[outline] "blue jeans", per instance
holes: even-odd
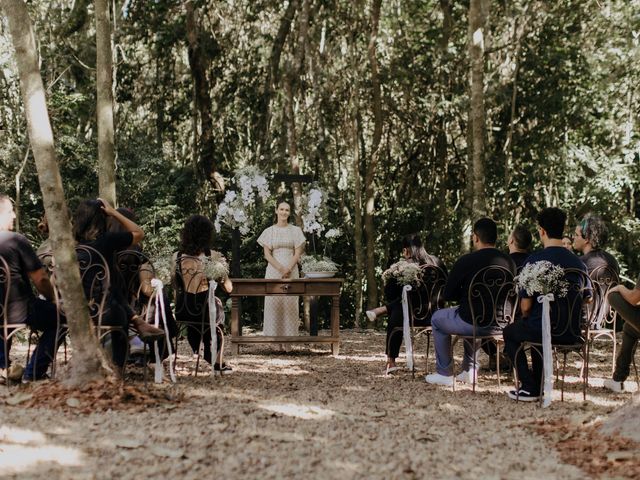
[[[451,345],[451,335],[458,335],[473,336],[473,325],[460,318],[457,307],[443,309],[437,310],[433,315],[431,321],[433,335],[436,354],[436,372],[445,376],[453,376],[453,361]],[[464,355],[462,368],[465,372],[472,368],[477,369],[479,366],[477,360],[477,351],[480,343],[478,340],[474,346],[472,340],[464,340]],[[476,335],[483,335],[492,333],[482,328],[476,328]]]
[[[25,322],[31,329],[40,331],[39,341],[24,372],[23,377],[33,379],[42,378],[46,373],[50,365],[55,354],[54,350],[61,342],[63,338],[59,338],[56,345],[57,321],[57,310],[55,304],[48,301],[36,298],[30,305],[28,314]],[[8,358],[11,346],[11,338],[6,346],[9,351],[5,356],[4,347],[4,342],[0,341],[0,368],[8,368],[9,364]],[[64,317],[61,317],[61,322],[65,321]]]

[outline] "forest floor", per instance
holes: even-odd
[[[598,423],[629,398],[629,394],[611,394],[601,387],[611,370],[611,355],[601,343],[593,352],[587,401],[583,403],[576,361],[571,363],[564,403],[560,402],[558,389],[550,408],[510,400],[504,393],[512,384],[505,376],[503,386],[498,389],[494,374],[481,372],[477,393],[460,383],[455,390],[425,384],[422,371],[414,379],[409,371],[383,376],[385,336],[380,332],[343,331],[340,355],[333,358],[326,347],[301,345],[286,353],[273,346],[243,347],[242,355],[228,358],[234,369],[233,375],[212,379],[207,372],[194,378],[195,359],[182,341],[178,364],[178,385],[150,385],[147,391],[139,378],[101,394],[91,387],[67,396],[54,381],[0,390],[0,478],[82,479],[190,478],[273,479],[279,478],[342,479],[481,478],[520,479],[640,478],[640,451],[637,444],[620,437],[604,437],[597,432]],[[424,369],[424,356],[417,355],[417,368]],[[418,344],[417,349],[422,352],[426,345]]]

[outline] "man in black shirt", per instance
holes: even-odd
[[[516,353],[523,342],[541,343],[542,339],[542,303],[535,300],[543,292],[536,292],[531,295],[521,292],[520,307],[522,318],[504,328],[505,352],[516,367],[520,383],[518,391],[512,389],[508,394],[510,398],[522,401],[534,401],[539,400],[543,366],[541,356],[532,350],[532,369],[529,369],[525,352],[521,350],[516,359]],[[545,208],[538,215],[538,230],[544,249],[529,256],[525,266],[540,261],[548,261],[565,269],[569,268],[583,271],[586,275],[586,268],[579,258],[563,246],[562,239],[567,215],[559,208]],[[583,283],[583,278],[575,274],[566,276],[566,280],[575,286],[568,288],[567,300],[557,299],[551,305],[552,330],[555,324],[557,329],[551,331],[553,343],[570,344],[580,341],[580,325],[582,317],[581,303],[590,291]],[[568,305],[576,306],[568,312]],[[582,295],[579,300],[573,295]]]
[[[462,256],[454,265],[448,277],[443,294],[445,300],[458,302],[460,306],[438,310],[434,313],[432,319],[432,324],[436,357],[436,373],[424,377],[427,383],[443,385],[453,385],[453,362],[451,348],[451,335],[473,335],[473,324],[469,302],[468,291],[474,275],[482,269],[489,266],[502,266],[515,275],[516,269],[513,260],[495,247],[497,239],[497,224],[489,218],[481,218],[474,224],[472,237],[474,248],[474,252]],[[476,354],[477,346],[465,341],[464,346],[464,358],[462,367],[463,371],[457,376],[457,380],[469,383],[473,382],[478,368]],[[479,326],[476,330],[477,335],[492,333]]]
[[[604,276],[607,269],[619,275],[619,265],[617,260],[609,253],[602,249],[606,243],[608,236],[607,228],[604,222],[600,217],[588,213],[576,227],[573,243],[574,250],[582,253],[581,259],[586,266],[589,274],[596,270],[601,271]]]
[[[31,328],[42,331],[39,342],[24,372],[23,379],[28,380],[46,378],[46,372],[54,355],[57,327],[57,315],[56,306],[52,302],[54,294],[49,278],[38,257],[26,238],[22,235],[12,232],[15,215],[11,201],[7,196],[0,194],[0,256],[7,262],[10,272],[10,286],[8,306],[4,320],[9,324],[27,323]],[[6,382],[8,378],[12,380],[19,380],[15,367],[10,369],[9,354],[12,339],[8,339],[7,352],[4,351],[3,331],[0,331],[0,383]],[[32,282],[36,289],[46,300],[36,298],[31,287]]]
[[[530,254],[529,250],[531,246],[532,240],[531,232],[523,225],[517,225],[509,236],[508,241],[509,255],[514,260],[518,273]]]

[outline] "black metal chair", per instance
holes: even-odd
[[[0,368],[6,368],[7,376],[5,384],[8,388],[10,383],[8,376],[9,364],[9,346],[14,336],[19,332],[29,328],[26,323],[9,323],[9,300],[11,285],[11,274],[9,266],[4,258],[0,256],[0,316],[2,319],[2,336],[5,358],[5,365],[0,365]],[[27,355],[27,364],[29,359],[29,349]]]
[[[176,266],[174,286],[175,298],[175,316],[178,327],[182,327],[195,329],[199,332],[202,343],[206,333],[211,331],[208,304],[208,280],[205,275],[203,263],[201,257],[180,255],[176,259]],[[200,361],[200,348],[196,352],[197,358],[196,362],[195,377],[198,373]],[[178,334],[175,341],[175,359],[177,359]],[[218,324],[216,328],[224,340],[222,329]],[[212,352],[212,365],[215,361],[217,352]]]
[[[465,342],[470,342],[475,356],[478,349],[485,343],[494,344],[496,348],[497,376],[498,386],[500,386],[500,345],[504,343],[503,332],[504,328],[515,319],[518,295],[513,273],[509,269],[499,266],[489,266],[480,270],[473,276],[467,293],[473,328],[473,335],[456,335],[454,344],[461,339]],[[472,389],[475,394],[478,372],[472,371]],[[452,388],[455,390],[455,376]]]
[[[582,371],[583,399],[586,400],[586,391],[588,384],[589,365],[588,360],[588,344],[589,332],[593,317],[597,310],[599,290],[593,288],[590,278],[583,270],[568,268],[565,271],[565,279],[569,285],[567,295],[563,297],[556,297],[551,304],[550,320],[552,348],[556,361],[556,381],[559,381],[560,369],[562,374],[561,393],[561,401],[564,401],[564,388],[565,384],[567,356],[571,353],[576,353],[581,359],[583,363]],[[543,347],[541,342],[523,342],[514,355],[524,354],[528,349],[532,355],[536,354],[543,359]],[[514,369],[515,373],[514,377],[516,389],[518,392],[518,384],[517,369]],[[557,356],[562,354],[563,360],[561,370],[558,364]],[[541,379],[540,391],[543,392],[544,378],[544,372]],[[543,397],[541,394],[540,400],[542,404]]]
[[[589,272],[594,292],[593,301],[589,308],[592,310],[591,317],[591,322],[588,334],[588,349],[590,350],[594,341],[601,339],[609,339],[612,343],[612,374],[615,369],[615,363],[617,348],[616,333],[617,313],[611,307],[608,300],[608,294],[611,289],[620,283],[620,279],[617,272],[607,265],[603,265]]]
[[[431,318],[434,312],[444,306],[443,292],[447,279],[447,275],[443,269],[435,265],[423,265],[421,268],[421,274],[417,284],[416,283],[408,293],[410,332],[411,345],[415,345],[415,341],[422,336],[426,336],[427,341],[426,356],[426,373],[428,373],[429,359],[429,354],[431,343],[432,328],[431,325]],[[396,327],[390,335],[390,339],[395,335],[404,333],[403,327]],[[412,347],[411,351],[412,359],[412,374],[415,378],[415,360],[413,356],[415,351]]]

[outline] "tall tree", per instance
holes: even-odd
[[[471,0],[469,10],[469,47],[470,69],[470,94],[471,102],[470,106],[471,150],[471,176],[467,175],[467,182],[472,182],[471,195],[472,195],[471,208],[472,219],[486,214],[485,186],[485,140],[486,126],[484,98],[484,74],[486,25],[489,12],[489,0]]]
[[[20,80],[20,84],[30,141],[35,160],[44,206],[50,229],[50,237],[57,266],[57,284],[66,307],[68,327],[74,341],[74,353],[70,361],[70,374],[67,382],[74,386],[80,386],[91,380],[104,378],[109,370],[109,365],[98,344],[88,312],[75,253],[72,231],[54,147],[53,135],[46,104],[45,93],[40,72],[34,33],[25,3],[21,0],[0,0],[0,5],[7,18],[16,56]]]
[[[364,206],[364,224],[366,235],[367,259],[366,266],[366,272],[368,288],[368,308],[375,308],[378,304],[378,295],[375,274],[376,263],[375,258],[375,229],[374,224],[375,202],[375,176],[380,157],[381,143],[383,127],[381,86],[379,75],[379,68],[376,54],[381,5],[382,0],[373,0],[371,9],[370,22],[370,34],[368,48],[368,53],[370,68],[372,92],[372,106],[374,126],[370,156],[366,171],[364,190],[365,197]]]
[[[110,2],[106,0],[95,0],[96,31],[96,67],[97,79],[96,83],[97,95],[98,160],[99,166],[99,195],[113,205],[116,205],[115,150],[113,93],[113,74],[111,41]]]

